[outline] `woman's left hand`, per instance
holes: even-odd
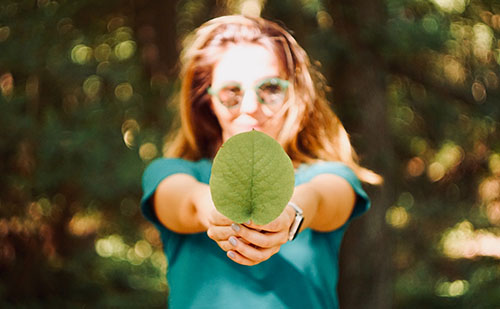
[[[295,211],[287,205],[278,218],[267,224],[261,226],[250,223],[240,224],[232,223],[230,228],[222,225],[213,224],[207,232],[208,236],[218,243],[221,248],[227,252],[227,256],[235,262],[244,265],[252,266],[260,263],[268,259],[279,251],[281,246],[288,241],[288,237],[289,229],[295,217]]]

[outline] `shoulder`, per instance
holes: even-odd
[[[356,204],[350,219],[351,219],[360,215],[368,210],[370,206],[370,200],[363,187],[361,182],[353,170],[349,166],[344,163],[335,161],[320,161],[312,164],[304,164],[300,166],[296,172],[296,184],[306,183],[309,182],[318,175],[329,174],[335,175],[341,177],[347,181],[354,191],[356,195]]]
[[[341,162],[333,161],[321,161],[311,164],[303,164],[297,169],[296,174],[298,178],[302,180],[302,182],[309,182],[313,178],[319,175],[324,174],[331,174],[339,176],[346,179],[349,183],[353,183],[360,184],[359,179],[351,168],[345,164]]]
[[[171,175],[180,173],[190,175],[201,181],[208,177],[210,173],[212,164],[210,160],[206,159],[202,159],[197,161],[191,161],[180,158],[161,158],[153,161],[148,165],[143,174],[142,180],[143,188],[156,187],[158,183],[165,178]]]
[[[169,169],[181,169],[187,170],[193,168],[193,166],[197,161],[190,161],[180,158],[158,158],[151,162],[147,167],[145,171],[145,173],[150,173],[157,170],[162,169],[168,168]]]

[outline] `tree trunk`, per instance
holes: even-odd
[[[376,36],[385,24],[386,18],[382,1],[353,0],[329,1],[329,6],[334,22],[334,30],[346,46],[343,58],[337,62],[332,70],[333,74],[328,79],[333,81],[334,93],[334,102],[348,106],[352,118],[345,121],[347,129],[353,137],[353,143],[361,155],[363,165],[382,175],[385,181],[383,187],[372,187],[366,188],[372,200],[372,209],[359,220],[355,220],[346,233],[341,251],[339,293],[341,308],[391,308],[393,288],[392,263],[392,251],[389,231],[385,223],[385,212],[394,200],[394,179],[391,175],[393,170],[394,154],[387,118],[386,85],[386,73],[378,55],[377,48],[380,41]],[[362,141],[356,146],[358,137]]]
[[[139,47],[143,63],[151,76],[159,74],[169,78],[176,77],[179,52],[177,44],[176,19],[176,8],[178,0],[159,1],[153,0],[134,0],[133,4],[134,6],[135,19],[134,23],[138,39]]]
[[[166,132],[170,126],[170,120],[165,106],[171,103],[171,88],[177,78],[179,71],[178,67],[180,50],[177,44],[178,38],[176,29],[177,13],[176,8],[179,0],[169,0],[165,1],[151,0],[132,0],[133,13],[135,32],[137,36],[138,48],[144,72],[146,76],[146,80],[150,79],[150,89],[147,97],[148,101],[144,106],[144,123],[162,132]]]

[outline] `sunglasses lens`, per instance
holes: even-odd
[[[276,79],[272,79],[260,85],[257,91],[258,96],[262,103],[271,105],[281,103],[285,100],[286,88],[280,81]]]
[[[223,104],[228,107],[232,107],[238,105],[243,97],[243,93],[242,89],[238,86],[234,85],[230,85],[223,88],[219,91],[218,95],[221,102]]]

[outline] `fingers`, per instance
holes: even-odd
[[[257,225],[252,222],[248,223],[245,223],[245,226],[257,230],[261,230],[269,232],[280,232],[285,230],[288,231],[291,225],[294,218],[294,210],[290,211],[289,206],[287,206],[277,218],[269,223],[265,225]]]
[[[243,241],[261,248],[270,248],[282,245],[288,241],[288,230],[274,233],[259,231],[252,229],[248,228],[244,225],[233,224],[229,226],[211,226],[207,231],[207,236],[215,241],[224,241],[228,240],[232,236],[236,236],[241,237]]]
[[[260,231],[260,230],[270,232],[276,232],[282,229],[281,222],[275,220],[265,225],[257,225],[252,222],[243,224],[249,228]]]
[[[214,209],[209,215],[209,226],[207,230],[208,237],[215,241],[222,250],[227,252],[227,256],[236,263],[249,266],[258,264],[268,259],[279,251],[281,246],[288,241],[288,233],[290,222],[290,217],[285,211],[276,219],[267,225],[259,226],[250,222],[243,224],[236,224]]]
[[[279,251],[282,244],[286,242],[286,235],[281,235],[284,233],[271,233],[259,232],[248,228],[242,225],[233,224],[230,226],[211,226],[207,231],[207,235],[217,243],[222,250],[228,252],[228,257],[232,259],[233,261],[243,265],[255,265],[268,259]]]
[[[284,231],[276,232],[270,232],[260,231],[250,228],[246,227],[246,225],[233,225],[233,229],[237,229],[236,234],[248,242],[257,246],[261,248],[271,248],[276,246],[280,246],[287,242],[288,238],[288,230]]]
[[[210,235],[212,239],[214,239],[220,248],[228,253],[228,257],[232,259],[233,261],[243,265],[249,265],[247,266],[255,265],[264,261],[268,259],[273,255],[279,251],[280,246],[276,246],[271,248],[260,248],[247,242],[243,238],[238,238],[233,235],[228,238],[224,240],[215,240],[214,238],[222,237],[221,235],[232,233],[230,231],[226,231],[222,228],[214,228],[219,231],[216,231]]]
[[[233,251],[228,251],[227,254],[228,257],[235,262],[241,264],[241,265],[252,266],[258,264],[257,262],[249,260],[237,252]]]
[[[233,236],[231,236],[228,242],[224,246],[228,245],[232,247],[228,252],[228,257],[239,264],[251,266],[251,265],[255,265],[268,259],[279,251],[280,247],[279,246],[271,248],[257,248],[245,243]]]

